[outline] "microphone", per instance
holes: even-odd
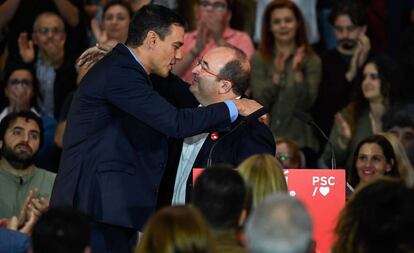
[[[334,147],[333,145],[327,136],[324,132],[313,119],[311,115],[307,113],[299,111],[295,111],[294,114],[295,117],[309,125],[310,125],[318,130],[318,131],[327,142],[329,144],[331,152],[331,169],[335,169],[336,167],[336,160],[335,156]]]
[[[212,158],[213,152],[217,144],[221,141],[227,136],[234,132],[243,125],[247,123],[257,119],[269,111],[264,107],[262,107],[249,115],[243,118],[241,122],[228,132],[221,138],[214,143],[210,150],[209,155],[207,161],[206,167],[208,167],[212,165]]]

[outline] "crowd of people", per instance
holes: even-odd
[[[414,1],[368,0],[105,0],[41,0],[37,3],[21,0],[0,0],[0,82],[4,91],[0,98],[0,252],[117,252],[156,253],[239,252],[266,253],[314,252],[317,246],[312,235],[312,221],[306,208],[297,198],[289,196],[283,169],[333,168],[346,170],[346,205],[338,219],[332,252],[410,252],[414,250],[414,240],[409,239],[414,226],[414,163],[414,100],[413,71]],[[195,181],[193,168],[206,168]]]

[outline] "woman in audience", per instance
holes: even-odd
[[[199,211],[190,206],[170,206],[162,209],[155,213],[149,220],[143,231],[143,235],[136,248],[135,253],[174,253],[178,252],[183,253],[213,253],[214,243],[213,238],[206,222]]]
[[[400,168],[393,148],[390,142],[382,135],[372,135],[362,140],[358,145],[354,154],[353,164],[352,165],[348,182],[348,186],[352,193],[354,188],[356,188],[366,184],[382,176],[387,176],[399,178],[401,177]]]
[[[243,178],[244,179],[251,194],[253,205],[252,203],[253,208],[257,206],[264,198],[272,193],[277,192],[287,192],[287,186],[284,175],[282,170],[282,166],[274,156],[267,154],[257,154],[259,155],[254,155],[248,158],[239,165],[238,169]]]
[[[345,168],[349,169],[352,163],[354,151],[361,140],[366,137],[377,133],[382,132],[382,118],[385,112],[394,104],[399,92],[398,87],[404,83],[401,72],[396,62],[386,56],[378,56],[368,60],[363,69],[363,80],[359,89],[357,89],[351,102],[343,111],[335,115],[335,124],[330,135],[330,140],[333,144],[338,168]],[[331,157],[330,147],[327,145],[322,157],[327,165]]]
[[[304,157],[296,142],[290,139],[283,137],[277,137],[275,141],[277,146],[276,157],[283,167],[283,168],[290,169],[295,169],[302,168],[304,164]]]
[[[399,173],[401,177],[409,187],[413,187],[414,185],[414,169],[406,153],[406,152],[401,143],[396,136],[392,133],[386,132],[384,132],[379,134],[383,136],[389,141],[393,148],[398,166]]]
[[[252,57],[251,91],[254,98],[270,109],[270,126],[275,135],[283,135],[297,142],[301,148],[308,147],[317,153],[318,144],[312,127],[302,122],[293,115],[297,111],[309,111],[316,98],[321,77],[321,63],[319,58],[312,50],[308,43],[303,16],[298,8],[292,1],[286,0],[272,1],[267,7],[263,17],[262,34],[259,49]]]
[[[414,230],[414,190],[408,187],[400,180],[388,178],[382,178],[372,182],[358,190],[347,204],[341,213],[335,231],[336,235],[336,239],[331,250],[332,253],[370,253],[387,252],[402,253],[414,252],[414,242],[413,238]]]
[[[129,23],[132,18],[132,11],[129,5],[120,1],[111,1],[105,6],[103,11],[102,30],[97,21],[98,20],[94,19],[91,21],[91,27],[96,38],[98,44],[104,44],[108,45],[112,47],[119,43],[125,43],[127,38],[128,32]]]

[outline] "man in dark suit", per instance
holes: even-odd
[[[182,59],[181,48],[183,41],[185,22],[176,14],[167,8],[149,4],[138,11],[131,22],[126,46],[119,44],[89,71],[87,75],[83,78],[75,95],[69,112],[60,166],[51,198],[51,206],[71,206],[86,212],[91,219],[92,231],[91,244],[93,252],[130,252],[130,246],[136,231],[141,229],[155,208],[159,183],[164,170],[167,158],[167,136],[181,138],[194,135],[204,131],[216,131],[230,128],[231,117],[237,117],[237,110],[246,114],[261,107],[249,100],[239,101],[228,101],[203,108],[179,110],[172,106],[153,89],[148,74],[155,74],[166,77],[177,60]]]
[[[170,140],[169,158],[167,164],[167,168],[160,185],[158,206],[174,204],[183,204],[191,200],[192,180],[192,168],[206,168],[209,158],[211,163],[227,163],[236,166],[251,155],[265,153],[274,155],[276,146],[271,132],[267,126],[255,119],[247,120],[239,116],[237,120],[233,122],[231,130],[219,131],[212,131],[179,140],[175,139]],[[213,48],[200,60],[198,65],[193,69],[194,81],[189,89],[201,105],[205,106],[231,99],[240,98],[247,88],[250,74],[250,64],[245,55],[241,50],[231,46]],[[194,106],[189,98],[182,95],[178,101],[170,101],[178,106]],[[170,99],[175,96],[169,91],[161,90],[171,86],[159,86],[159,82],[155,81],[156,87],[162,95]],[[183,90],[180,94],[187,94]],[[188,101],[187,105],[181,103]]]

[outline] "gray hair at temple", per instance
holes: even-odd
[[[312,223],[310,215],[304,205],[296,198],[290,196],[287,194],[277,193],[268,197],[262,202],[257,207],[249,218],[246,227],[247,246],[250,253],[302,253],[309,252],[313,246],[312,233]]]

